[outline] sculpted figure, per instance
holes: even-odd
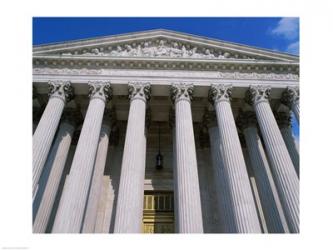
[[[194,58],[199,58],[200,56],[199,52],[198,54],[197,51],[197,47],[194,47],[190,52],[190,56]]]
[[[141,55],[142,57],[142,52],[141,45],[139,44],[136,49],[136,56],[140,57]]]
[[[184,45],[183,44],[181,51],[182,49],[182,57],[189,57],[189,53]]]
[[[91,54],[98,55],[100,54],[100,52],[98,48],[94,48],[94,50],[93,48],[91,52],[93,53]]]
[[[178,57],[182,56],[182,50],[180,50],[177,42],[174,42],[173,44],[173,48],[171,48],[170,52],[170,56],[173,56]]]
[[[214,55],[210,53],[210,51],[211,50],[207,49],[205,51],[205,58],[214,58]]]
[[[153,56],[154,54],[154,53],[153,49],[149,47],[149,43],[147,42],[145,42],[144,45],[143,49],[142,47],[142,52],[144,56]]]
[[[110,54],[112,55],[110,56],[120,56],[122,52],[122,50],[121,46],[118,45],[116,50],[112,50]]]
[[[224,54],[224,58],[230,58],[230,53],[226,52]]]
[[[224,59],[225,58],[223,54],[223,52],[219,52],[218,59]]]
[[[131,45],[125,45],[126,53],[127,56],[135,56],[136,54],[136,50],[131,47]]]
[[[155,52],[155,56],[168,56],[169,54],[168,48],[165,46],[165,42],[164,40],[160,40],[159,45],[157,48],[157,50]]]

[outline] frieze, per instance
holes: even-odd
[[[179,41],[175,41],[164,39],[151,39],[153,40],[137,41],[130,43],[112,45],[89,48],[73,51],[64,51],[59,54],[66,56],[75,56],[79,55],[86,56],[97,56],[120,57],[159,57],[182,58],[195,58],[218,59],[225,59],[229,58],[234,59],[244,59],[251,60],[258,59],[258,57],[247,55],[241,55],[241,54],[225,50],[203,46],[199,46]]]
[[[268,73],[246,72],[242,72],[236,71],[234,72],[212,72],[212,77],[217,78],[232,80],[293,80],[298,81],[300,77],[296,74],[290,73]],[[107,76],[111,75],[124,76],[129,76],[128,71],[123,71],[111,69],[96,69],[80,68],[82,69],[66,68],[37,67],[33,69],[33,74],[40,74],[71,75],[103,75]],[[143,71],[141,72],[137,71],[134,75],[151,76],[157,76],[161,75],[161,71]],[[186,76],[193,77],[194,72],[181,72],[173,71],[171,75],[181,77]],[[196,77],[207,76],[207,72],[195,72]]]

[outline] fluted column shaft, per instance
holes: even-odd
[[[172,129],[172,134],[173,152],[173,156],[172,154],[173,160],[172,162],[173,166],[173,177],[174,201],[174,213],[175,221],[174,226],[175,230],[178,230],[179,226],[179,222],[178,224],[179,218],[178,220],[179,216],[178,207],[179,209],[178,202],[179,198],[178,197],[178,183],[176,180],[178,179],[177,174],[177,157],[176,138],[175,119],[175,110],[171,108],[169,111],[169,124]]]
[[[73,89],[69,82],[49,82],[49,100],[46,106],[42,116],[34,133],[33,138],[33,197],[35,196],[37,189],[37,185],[39,180],[45,163],[55,134],[66,102],[70,101],[73,97]]]
[[[292,133],[291,122],[291,118],[289,113],[283,112],[278,112],[275,116],[280,129],[281,134],[287,147],[290,156],[296,171],[298,178],[299,176],[299,153],[295,143],[295,139]]]
[[[144,184],[145,168],[146,146],[145,124],[146,108],[146,103],[150,96],[150,84],[142,83],[129,83],[129,96],[131,100],[126,133],[125,143],[122,162],[121,172],[118,195],[116,214],[114,229],[114,233],[141,233],[142,229],[143,204],[144,196]]]
[[[36,216],[34,221],[33,228],[33,233],[45,233],[55,200],[65,165],[67,158],[72,139],[73,134],[75,129],[75,124],[66,120],[65,120],[60,124],[57,136],[51,150],[49,156],[45,165],[45,169],[51,168],[50,172]]]
[[[87,199],[94,166],[95,159],[102,122],[105,104],[111,97],[111,88],[109,83],[89,83],[89,91],[90,101],[74,156],[70,171],[68,178],[68,184],[62,195],[54,223],[52,232],[57,233],[78,233],[81,231]]]
[[[237,229],[234,218],[234,209],[232,205],[232,201],[228,178],[224,167],[221,167],[222,162],[222,158],[220,144],[221,144],[220,139],[219,129],[216,123],[216,126],[210,126],[208,130],[210,139],[211,154],[214,174],[216,189],[219,217],[221,218],[221,222],[222,232],[229,233],[236,232]]]
[[[111,129],[109,124],[104,123],[101,129],[99,142],[95,162],[94,171],[92,179],[88,202],[87,205],[84,222],[82,232],[85,233],[91,233],[95,232],[95,227],[98,207],[98,203],[100,198],[101,191],[106,160],[107,156],[109,140],[109,137]]]
[[[194,135],[191,108],[191,101],[193,89],[193,85],[178,83],[180,84],[173,84],[171,88],[171,98],[175,106],[175,134],[176,144],[175,148],[176,152],[176,174],[175,174],[177,185],[177,203],[176,201],[178,218],[176,218],[178,227],[176,231],[180,233],[203,233],[203,226],[199,182]]]
[[[255,112],[248,111],[250,112],[241,112],[238,118],[238,124],[244,135],[247,149],[249,153],[249,157],[255,178],[260,199],[263,209],[268,230],[271,233],[282,233],[289,232],[288,226],[284,214],[273,179],[265,153],[256,126]]]
[[[220,137],[221,147],[222,162],[220,165],[221,169],[223,167],[228,179],[229,188],[231,193],[231,198],[233,209],[235,225],[235,228],[230,228],[230,231],[234,230],[235,233],[260,233],[261,231],[260,225],[256,209],[254,198],[252,194],[249,178],[247,173],[246,166],[237,130],[230,103],[231,95],[231,85],[213,84],[209,92],[209,98],[215,108]]]
[[[296,173],[298,173],[297,174],[299,178],[299,153],[295,143],[295,139],[292,133],[292,131],[290,127],[281,127],[280,129],[281,135],[282,133],[283,138],[288,150],[290,156],[294,165]]]
[[[253,105],[263,138],[265,143],[267,155],[271,164],[272,173],[274,177],[275,183],[279,193],[280,198],[288,224],[290,232],[295,233],[299,232],[299,181],[295,170],[287,149],[268,101],[270,94],[270,88],[262,86],[251,86],[246,97],[248,103]]]

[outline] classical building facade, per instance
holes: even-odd
[[[165,30],[149,31],[33,47],[33,233],[268,233],[299,233],[299,151],[292,134],[290,118],[293,113],[299,123],[299,58],[292,55]]]

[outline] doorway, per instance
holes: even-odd
[[[143,224],[143,233],[175,233],[174,226],[174,205],[173,192],[165,191],[145,191],[144,196]]]

